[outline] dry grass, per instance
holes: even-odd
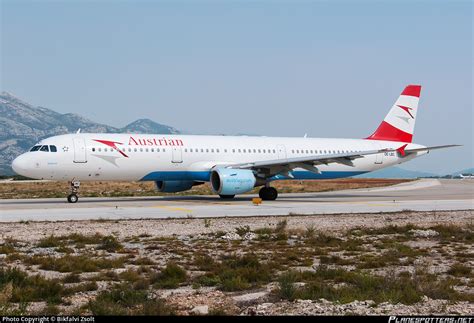
[[[389,186],[409,181],[402,179],[357,179],[350,178],[346,179],[302,181],[291,180],[274,182],[274,186],[281,192],[287,193],[298,192],[320,192],[337,190]],[[156,190],[153,182],[114,182],[95,181],[81,183],[81,195],[85,197],[106,197],[129,196],[140,196],[173,195],[173,194],[160,193]],[[19,182],[10,183],[0,183],[0,199],[33,198],[46,198],[65,197],[70,187],[67,182]],[[177,194],[194,195],[206,195],[213,194],[208,184],[193,187],[191,190]],[[251,192],[253,193],[258,192],[258,187]]]
[[[423,226],[393,223],[377,228],[366,227],[346,228],[333,233],[308,224],[295,229],[294,218],[268,218],[264,228],[235,223],[222,234],[207,229],[198,235],[181,234],[172,237],[139,233],[133,236],[108,235],[103,234],[81,235],[73,225],[68,235],[48,236],[34,241],[8,240],[3,243],[13,247],[0,262],[0,284],[0,313],[16,313],[35,314],[18,307],[21,302],[49,302],[40,313],[82,314],[153,315],[180,313],[174,306],[188,306],[184,313],[189,314],[188,298],[173,298],[174,292],[165,289],[195,290],[192,295],[202,295],[211,301],[231,297],[237,293],[251,293],[271,290],[270,294],[255,302],[259,304],[267,301],[305,299],[318,300],[323,297],[336,305],[372,299],[377,307],[382,303],[399,304],[416,304],[426,296],[432,299],[453,302],[474,302],[474,273],[469,265],[473,260],[472,247],[474,228],[470,222],[446,225],[428,223]],[[413,234],[413,230],[435,230],[439,235],[419,236]],[[240,233],[235,239],[223,238],[224,233]],[[71,248],[75,252],[64,255],[58,248]],[[244,312],[249,304],[240,302],[237,309]],[[97,222],[88,222],[96,230]],[[219,220],[213,219],[212,226],[217,225]],[[117,228],[117,223],[109,222],[112,227]],[[230,308],[216,307],[224,312]],[[203,224],[201,219],[194,222]]]

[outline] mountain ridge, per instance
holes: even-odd
[[[76,113],[68,113],[62,114],[48,108],[40,106],[34,106],[7,92],[0,92],[0,174],[5,175],[13,174],[11,167],[11,161],[17,156],[26,151],[32,146],[40,140],[48,137],[62,134],[73,133],[79,129],[83,132],[100,133],[146,133],[169,134],[177,134],[181,132],[173,127],[161,124],[148,119],[139,119],[132,122],[121,128],[95,122]]]

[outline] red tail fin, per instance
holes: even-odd
[[[421,85],[408,85],[404,90],[376,131],[366,139],[375,140],[380,140],[395,141],[411,143],[412,141],[418,105],[421,89]]]

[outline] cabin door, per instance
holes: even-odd
[[[278,145],[277,148],[278,159],[286,159],[287,157],[286,153],[286,149],[284,145]]]
[[[84,138],[75,138],[73,139],[74,151],[74,163],[85,163],[87,162],[87,158],[85,140]]]
[[[172,163],[181,163],[183,162],[182,157],[182,147],[180,146],[176,146],[172,147]]]
[[[375,155],[375,164],[383,164],[384,153],[378,153],[376,154]],[[379,148],[381,149],[384,147],[381,145],[379,145]]]

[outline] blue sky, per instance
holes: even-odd
[[[436,152],[406,164],[404,168],[438,172],[454,171],[474,166],[473,138],[472,23],[473,10],[471,1],[141,1],[1,1],[1,90],[8,91],[30,103],[47,107],[62,113],[76,112],[95,121],[121,127],[136,119],[146,117],[191,133],[258,134],[272,136],[302,136],[363,138],[374,131],[406,84],[423,84],[414,141],[427,145],[458,143],[465,147]]]

